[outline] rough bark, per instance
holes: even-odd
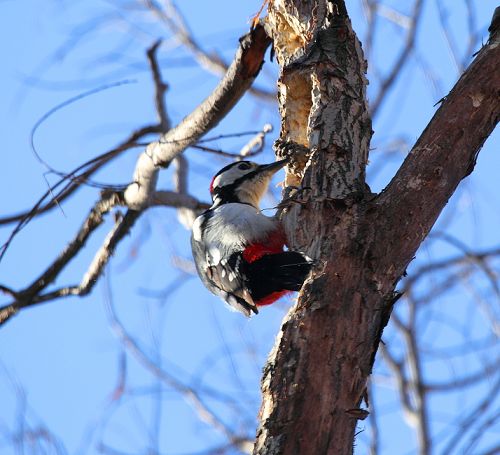
[[[280,107],[283,118],[280,140],[296,142],[309,148],[310,156],[287,177],[287,184],[302,185],[297,201],[284,211],[283,220],[292,249],[300,249],[318,260],[319,265],[303,288],[298,301],[286,317],[265,369],[262,386],[263,400],[254,454],[352,454],[356,423],[368,415],[361,405],[380,339],[398,294],[394,292],[395,286],[459,182],[472,171],[478,151],[499,120],[500,50],[497,31],[493,30],[490,40],[445,100],[387,189],[379,196],[370,194],[364,182],[371,128],[365,96],[365,64],[359,43],[351,27],[343,1],[302,2],[298,0],[276,0],[270,5],[269,24],[282,72],[279,83]]]

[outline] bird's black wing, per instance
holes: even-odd
[[[258,310],[250,294],[247,289],[246,277],[242,270],[242,262],[243,260],[241,251],[233,254],[227,259],[222,259],[214,264],[207,263],[206,275],[211,284],[215,289],[212,291],[223,298],[232,308],[241,312],[247,316],[250,316],[252,312],[257,314]]]
[[[242,256],[242,252],[235,252],[226,259],[226,255],[218,253],[216,249],[206,249],[203,245],[203,243],[191,238],[192,249],[196,267],[199,275],[205,286],[214,294],[220,297],[233,309],[239,311],[249,317],[252,313],[258,313],[257,308],[252,298],[246,289],[246,278],[241,272]]]

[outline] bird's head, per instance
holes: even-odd
[[[214,205],[218,205],[231,202],[236,202],[249,204],[257,208],[261,199],[266,191],[273,175],[289,161],[285,159],[269,164],[260,165],[254,162],[248,161],[241,161],[229,164],[220,170],[213,178],[210,187],[210,191]]]

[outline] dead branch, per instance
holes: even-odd
[[[265,52],[270,44],[270,40],[262,26],[258,26],[240,40],[240,46],[234,59],[226,74],[210,96],[203,101],[194,111],[182,120],[180,124],[168,131],[159,141],[149,144],[144,153],[139,157],[134,174],[133,183],[125,190],[125,200],[129,207],[138,210],[146,208],[149,203],[156,184],[157,174],[160,168],[169,166],[173,159],[181,153],[188,147],[196,143],[204,134],[217,125],[220,121],[232,108],[250,86],[259,72],[262,65]]]
[[[95,173],[105,165],[125,151],[138,146],[138,141],[147,135],[161,132],[159,125],[148,125],[133,132],[117,146],[101,155],[86,162],[67,174],[71,178],[68,184],[61,190],[55,193],[58,183],[52,186],[40,199],[33,208],[27,211],[0,218],[0,225],[10,224],[16,222],[25,223],[30,220],[39,215],[47,212],[58,206],[69,197]],[[44,203],[47,197],[54,195],[48,202]],[[68,178],[62,178],[61,182],[66,181]],[[85,169],[82,173],[78,173],[83,169]]]
[[[147,6],[167,27],[175,37],[194,57],[200,66],[217,75],[221,76],[225,75],[229,68],[221,56],[216,53],[209,53],[204,50],[195,38],[186,21],[179,10],[171,0],[166,0],[164,9],[156,0],[145,0]],[[270,92],[254,87],[250,87],[249,92],[256,97],[269,102],[276,102],[276,93]]]
[[[138,362],[147,370],[157,378],[180,394],[186,401],[192,405],[195,412],[199,415],[200,419],[206,422],[222,434],[235,446],[240,449],[252,443],[248,439],[234,433],[223,421],[204,401],[199,390],[182,383],[167,372],[159,367],[156,362],[149,358],[130,334],[126,330],[118,318],[116,314],[109,291],[105,300],[106,310],[110,326],[127,351],[131,353]]]
[[[74,293],[74,287],[66,288],[43,295],[40,295],[45,288],[55,281],[59,274],[84,246],[90,236],[104,220],[104,215],[108,213],[117,205],[120,203],[120,196],[116,193],[112,193],[103,195],[90,212],[74,239],[70,242],[59,256],[33,283],[23,290],[18,292],[11,292],[15,297],[15,301],[7,305],[0,308],[0,325],[4,323],[21,309],[28,307],[35,304],[44,302],[60,296],[70,295]]]
[[[169,86],[163,81],[159,65],[157,59],[157,51],[161,44],[161,40],[157,40],[147,51],[147,56],[150,66],[155,88],[155,104],[159,122],[160,130],[163,135],[165,133],[170,129],[171,125],[167,112],[165,102],[165,94]]]
[[[442,209],[462,179],[471,173],[474,168],[477,156],[484,142],[495,127],[500,117],[500,108],[498,102],[498,95],[500,88],[500,75],[496,69],[500,61],[499,28],[491,32],[489,42],[482,49],[446,98],[388,186],[374,203],[380,210],[379,226],[386,226],[386,219],[397,220],[398,230],[391,233],[392,251],[408,251],[404,258],[376,251],[374,256],[387,258],[386,265],[395,270],[394,282],[398,280],[420,244],[430,230]],[[380,230],[375,244],[382,245],[386,241],[378,236],[384,235]],[[414,232],[418,225],[418,233]]]
[[[156,184],[160,167],[167,167],[170,162],[212,128],[228,113],[249,87],[259,72],[263,62],[264,54],[270,42],[263,28],[258,26],[240,40],[240,46],[235,58],[226,75],[211,95],[176,127],[167,132],[160,141],[150,144],[140,156],[135,169],[133,182],[124,193],[105,193],[92,210],[74,239],[47,270],[28,287],[20,292],[10,291],[15,297],[15,301],[0,308],[0,325],[4,323],[21,309],[44,302],[71,295],[83,296],[91,291],[118,245],[145,209],[167,201],[167,193],[156,193]],[[59,274],[69,262],[83,247],[89,237],[103,221],[103,216],[117,205],[125,205],[128,209],[123,218],[119,220],[104,241],[78,286],[67,286],[42,294],[43,290],[57,279]],[[168,119],[162,97],[166,88],[161,78],[156,60],[156,52],[159,44],[155,43],[148,51],[148,56],[156,89],[155,98],[161,127],[168,127]],[[181,198],[191,206],[200,206],[201,203],[195,203],[192,198],[185,193],[185,174],[178,183],[178,197],[175,202],[179,207]],[[4,286],[3,291],[9,291],[8,287]]]

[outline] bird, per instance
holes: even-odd
[[[260,165],[254,162],[243,160],[232,163],[222,168],[211,180],[210,189],[212,200],[212,206],[201,214],[192,225],[191,244],[194,261],[199,277],[209,291],[223,299],[232,310],[238,311],[249,317],[253,313],[258,314],[258,307],[271,304],[290,291],[299,291],[313,266],[314,261],[301,252],[285,250],[286,244],[286,237],[280,222],[275,216],[269,217],[262,214],[259,204],[266,191],[273,175],[287,164],[288,158],[268,164]]]

